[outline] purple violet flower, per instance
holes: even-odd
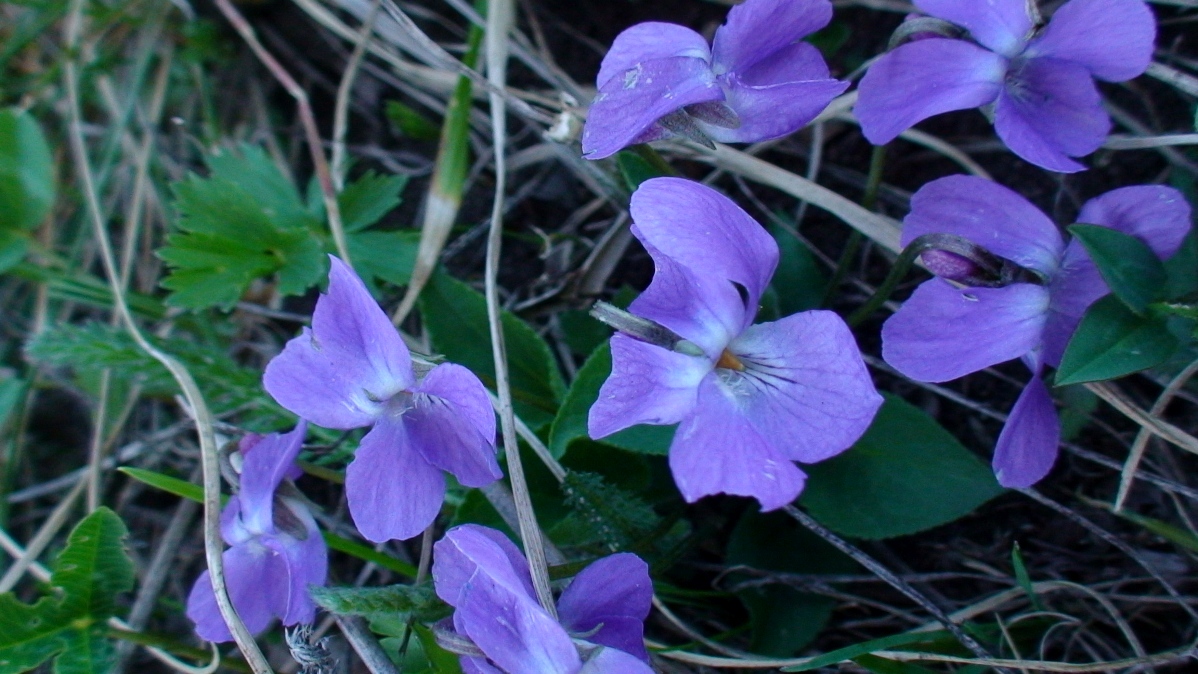
[[[777,264],[780,252],[773,238],[734,202],[702,184],[675,178],[656,178],[644,182],[631,198],[632,231],[651,255],[657,269],[650,285],[629,307],[631,313],[672,330],[674,344],[658,345],[619,332],[611,338],[613,368],[589,414],[588,433],[596,440],[636,424],[679,425],[668,453],[671,470],[683,497],[691,503],[708,494],[725,493],[755,497],[766,511],[790,504],[803,488],[805,476],[792,462],[815,463],[844,451],[864,433],[881,403],[850,331],[841,318],[831,311],[807,311],[769,323],[753,325],[759,303]]]
[[[535,599],[528,563],[516,546],[498,531],[469,523],[452,529],[435,546],[432,572],[438,596],[456,609],[452,618],[453,632],[471,642],[485,657],[461,655],[461,664],[465,674],[653,674],[643,639],[643,622],[650,610],[653,592],[647,565],[634,554],[622,553],[600,558],[578,574],[557,601],[558,621],[549,615]]]
[[[362,536],[376,542],[415,537],[435,520],[446,493],[443,471],[451,472],[463,485],[480,488],[503,476],[495,459],[495,421],[487,391],[475,375],[460,365],[445,363],[435,366],[418,383],[408,348],[358,277],[340,260],[332,256],[328,290],[317,302],[311,327],[287,343],[286,348],[265,367],[264,386],[280,405],[298,415],[326,428],[349,429],[370,426],[346,471],[346,493],[351,515]]]
[[[905,218],[901,241],[905,245],[921,235],[941,233],[959,236],[1037,274],[1044,283],[1015,283],[1001,287],[960,287],[938,277],[925,282],[882,327],[883,359],[903,374],[918,381],[943,382],[1020,357],[1033,375],[1015,404],[997,442],[993,464],[999,482],[1006,487],[1026,488],[1046,476],[1056,459],[1060,432],[1059,422],[1049,391],[1040,376],[1043,366],[1057,367],[1069,340],[1089,305],[1110,291],[1080,241],[1064,242],[1053,222],[1024,198],[1000,185],[974,176],[952,176],[926,183],[912,198],[910,214]],[[1076,221],[1109,227],[1140,238],[1163,260],[1176,253],[1190,226],[1190,207],[1178,191],[1164,186],[1132,186],[1111,191],[1085,202]],[[940,274],[953,267],[934,257],[932,270]]]
[[[801,39],[827,25],[833,15],[830,0],[748,0],[730,10],[726,23],[717,30],[711,48],[700,34],[683,26],[658,22],[640,23],[620,33],[603,59],[597,81],[598,93],[590,109],[582,137],[583,155],[590,160],[608,157],[626,146],[681,135],[700,141],[755,142],[787,135],[807,124],[849,85],[831,77],[820,51]]]
[[[283,480],[297,476],[295,462],[306,432],[306,422],[302,421],[288,434],[247,435],[240,441],[239,450],[243,458],[239,492],[229,500],[221,515],[221,536],[231,547],[222,554],[226,586],[234,607],[250,633],[261,633],[276,616],[286,625],[313,622],[315,607],[307,589],[311,585],[324,585],[327,574],[327,547],[306,504],[296,494],[290,496],[278,491]],[[209,572],[205,570],[195,583],[188,598],[186,614],[195,623],[197,635],[209,642],[226,642],[233,638],[217,606]]]
[[[993,123],[1000,138],[1016,155],[1047,170],[1072,173],[1086,168],[1069,157],[1085,156],[1102,146],[1111,125],[1093,78],[1118,83],[1141,75],[1150,63],[1155,35],[1154,16],[1142,0],[1071,0],[1062,5],[1043,29],[1036,32],[1033,0],[914,0],[916,6],[927,14],[965,28],[977,42],[942,38],[925,38],[906,43],[877,59],[862,79],[855,111],[867,140],[876,145],[887,143],[921,120],[945,112],[993,105]]]

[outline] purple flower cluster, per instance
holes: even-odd
[[[302,421],[289,434],[247,435],[240,441],[239,452],[243,459],[240,477],[240,491],[230,499],[221,516],[221,535],[231,547],[222,554],[227,589],[234,607],[250,632],[257,633],[265,629],[273,618],[280,618],[285,625],[313,622],[315,608],[307,589],[309,585],[324,585],[327,573],[327,551],[325,543],[310,512],[297,493],[280,492],[279,488],[285,479],[299,477],[295,462],[302,445],[307,425]],[[187,603],[187,615],[195,623],[197,635],[206,640],[215,642],[232,641],[232,636],[217,606],[209,572],[205,570],[194,584]]]
[[[355,525],[367,539],[377,542],[415,537],[433,522],[441,507],[445,491],[444,470],[453,474],[464,486],[481,487],[503,477],[495,457],[495,421],[487,391],[475,375],[462,366],[446,363],[435,366],[418,382],[408,348],[356,274],[340,260],[332,257],[328,292],[317,301],[311,327],[289,342],[281,353],[267,365],[263,385],[282,407],[326,428],[349,429],[370,426],[346,472],[346,492]]]
[[[1008,487],[1028,487],[1041,479],[1051,469],[1057,454],[1060,430],[1052,399],[1040,375],[1044,366],[1056,367],[1086,308],[1110,291],[1084,247],[1076,240],[1065,243],[1051,220],[1019,195],[993,182],[976,177],[950,176],[926,184],[912,197],[911,212],[904,221],[902,238],[904,245],[924,234],[942,233],[957,235],[1034,273],[1039,283],[1013,283],[1004,287],[962,287],[961,266],[941,256],[928,261],[928,266],[941,277],[926,281],[882,327],[883,357],[905,376],[921,381],[943,382],[1016,358],[1023,360],[1033,375],[1018,399],[999,438],[993,462],[1000,483]],[[1190,208],[1179,192],[1164,186],[1134,186],[1111,191],[1084,203],[1077,221],[1109,227],[1141,239],[1162,259],[1176,252],[1190,227]]]
[[[579,573],[558,599],[556,621],[536,601],[528,563],[518,549],[500,532],[476,525],[463,525],[450,530],[434,547],[433,575],[438,596],[454,608],[451,631],[469,640],[482,654],[461,656],[462,670],[467,674],[535,674],[545,672],[557,674],[652,674],[643,639],[643,622],[650,610],[653,592],[647,565],[634,554],[620,553],[599,559]]]
[[[832,78],[818,49],[800,40],[828,24],[833,13],[830,0],[749,0],[731,9],[726,23],[717,30],[712,46],[694,30],[673,24],[656,22],[638,24],[619,34],[603,60],[597,80],[598,93],[591,107],[582,138],[584,156],[593,160],[607,157],[626,146],[679,135],[700,141],[753,142],[779,137],[795,131],[815,117],[850,84]]]
[[[915,0],[915,5],[926,14],[963,27],[975,41],[926,36],[909,42],[878,58],[861,81],[855,111],[865,136],[874,144],[885,144],[919,121],[944,112],[987,106],[998,134],[1008,148],[1027,161],[1052,171],[1073,172],[1086,168],[1071,158],[1089,154],[1102,145],[1111,125],[1093,78],[1116,83],[1143,74],[1150,61],[1156,32],[1152,13],[1142,0],[1071,0],[1062,5],[1044,28],[1037,31],[1034,0]]]
[[[670,468],[685,500],[692,502],[708,494],[725,493],[755,497],[766,511],[790,504],[803,488],[805,477],[793,462],[815,463],[844,451],[865,431],[882,401],[870,379],[850,330],[836,314],[828,311],[807,311],[770,323],[753,325],[758,305],[778,262],[779,250],[771,235],[730,200],[700,183],[673,178],[657,178],[644,182],[631,199],[632,231],[653,258],[656,270],[650,286],[630,305],[631,313],[665,327],[673,343],[651,343],[623,333],[611,338],[613,369],[588,417],[589,434],[598,439],[637,424],[679,424],[669,451]]]

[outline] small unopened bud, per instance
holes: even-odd
[[[971,287],[1003,287],[1017,283],[1044,285],[1046,281],[1040,274],[1013,261],[999,256],[963,237],[951,234],[936,233],[920,236],[908,245],[908,250],[919,256],[929,270],[941,278]]]
[[[938,276],[945,279],[968,284],[969,279],[976,278],[984,273],[981,267],[968,259],[964,257],[948,251],[933,249],[922,253],[920,258],[929,271]]]

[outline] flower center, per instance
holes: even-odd
[[[738,371],[743,371],[746,369],[744,364],[733,354],[726,348],[721,354],[715,365],[716,368],[728,369]]]

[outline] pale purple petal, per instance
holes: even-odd
[[[1191,218],[1191,208],[1183,195],[1175,188],[1159,185],[1142,185],[1115,189],[1086,202],[1076,220],[1081,223],[1094,224],[1106,226],[1141,239],[1162,259],[1167,259],[1177,252],[1190,228]]]
[[[648,665],[630,654],[614,648],[602,648],[595,651],[576,674],[654,674],[654,670]]]
[[[979,43],[996,52],[1013,57],[1022,50],[1033,28],[1032,19],[1028,12],[1027,3],[1035,0],[915,0],[915,5],[925,13],[966,28]]]
[[[620,553],[599,559],[580,572],[562,594],[557,605],[560,620],[565,628],[576,635],[590,632],[601,624],[603,628],[584,638],[589,642],[609,646],[634,655],[647,662],[648,654],[643,641],[643,622],[648,615],[652,604],[653,590],[647,564],[634,554]]]
[[[921,187],[911,199],[911,211],[904,221],[901,241],[904,247],[920,235],[942,233],[960,236],[1000,256],[1049,276],[1055,272],[1064,244],[1054,223],[1036,207],[1015,192],[994,182],[977,177],[956,175],[934,180]]]
[[[742,305],[746,308],[735,332],[751,324],[761,297],[777,265],[779,253],[776,242],[757,222],[726,196],[700,183],[679,178],[663,177],[646,180],[632,196],[630,210],[634,224],[633,232],[652,254],[656,251],[697,275],[724,280],[741,285],[747,296]]]
[[[459,656],[460,663],[462,668],[463,674],[504,674],[503,672],[487,662],[485,659],[465,656]]]
[[[308,590],[309,585],[323,586],[327,582],[328,562],[328,553],[326,544],[308,508],[303,503],[284,498],[284,503],[304,527],[306,536],[301,539],[281,535],[267,540],[266,545],[282,555],[288,574],[288,592],[278,614],[284,625],[313,622],[316,608]]]
[[[594,160],[606,157],[633,143],[662,117],[687,105],[710,101],[722,100],[724,96],[706,60],[690,57],[673,57],[644,61],[608,81],[599,91],[591,106],[582,136],[582,147],[585,158]]]
[[[508,674],[576,673],[582,664],[577,651],[564,629],[529,596],[496,579],[482,566],[464,586],[454,616],[455,629],[469,638],[502,670]]]
[[[644,343],[617,332],[611,339],[612,372],[601,388],[597,399],[588,413],[588,434],[595,440],[637,424],[667,425],[677,423],[695,408],[699,383],[712,367],[711,361],[667,350],[661,347]]]
[[[387,416],[381,419],[363,439],[346,471],[345,490],[352,518],[360,533],[369,540],[379,542],[395,539],[407,539],[418,535],[434,521],[441,508],[445,491],[445,480],[441,470],[431,464],[412,446],[403,418]]]
[[[238,497],[243,525],[254,533],[261,534],[274,530],[272,505],[275,491],[289,471],[295,467],[295,461],[301,449],[306,432],[306,422],[302,419],[290,433],[268,435],[251,444],[252,450],[243,452],[243,460]]]
[[[1068,342],[1085,312],[1091,304],[1109,292],[1109,288],[1080,241],[1074,240],[1066,246],[1059,271],[1053,277],[1049,286],[1050,298],[1050,311],[1044,329],[1041,359],[1044,364],[1054,367],[1058,366]]]
[[[1017,400],[999,437],[993,460],[993,467],[1000,484],[1009,488],[1025,488],[1034,485],[1050,471],[1057,457],[1060,437],[1060,423],[1050,395],[1045,385],[1038,375],[1034,375]]]
[[[1028,57],[1046,56],[1074,62],[1086,68],[1095,78],[1115,82],[1131,79],[1143,73],[1151,61],[1156,32],[1155,20],[1151,11],[1142,0],[1070,0],[1058,9],[1049,23],[1028,46],[1024,54]]]
[[[498,531],[475,524],[467,524],[451,528],[434,546],[433,578],[438,596],[448,604],[457,607],[461,605],[463,594],[474,576],[480,573],[491,576],[498,582],[518,593],[522,592],[530,598],[535,597],[527,562],[515,545]]]
[[[280,405],[301,417],[328,428],[348,429],[369,425],[382,412],[382,403],[414,382],[409,352],[396,330],[353,271],[337,258],[331,258],[328,292],[318,300],[313,316],[312,327],[288,342],[283,352],[267,363],[263,385]]]
[[[486,389],[474,374],[460,365],[445,363],[433,368],[413,393],[413,407],[404,412],[404,421],[411,443],[429,463],[453,474],[464,486],[475,487],[485,486],[503,476],[495,457],[495,418]]]
[[[1007,66],[1006,58],[962,40],[930,38],[905,44],[882,56],[869,69],[858,86],[859,96],[854,110],[866,138],[875,145],[886,144],[920,121],[945,112],[974,108],[993,102],[999,95]]]
[[[713,42],[713,64],[717,74],[746,70],[780,50],[827,25],[832,18],[832,6],[829,0],[748,0],[730,9],[725,25],[717,29]]]
[[[777,138],[791,133],[803,127],[822,112],[831,100],[846,90],[851,83],[833,79],[819,79],[762,86],[743,85],[734,75],[727,79],[727,104],[738,114],[740,126],[733,129],[706,123],[699,124],[708,136],[717,141],[750,143]]]
[[[234,607],[248,630],[255,634],[265,630],[272,619],[285,611],[288,592],[288,572],[283,557],[256,542],[256,540],[227,549],[222,555],[226,586]],[[189,594],[187,615],[196,625],[197,634],[205,640],[216,642],[231,641],[232,637],[217,607],[209,571],[204,571]]]
[[[883,355],[885,361],[906,376],[919,381],[942,382],[954,379],[996,364],[1017,358],[1038,347],[1048,312],[1049,293],[1045,287],[1031,284],[1017,284],[1001,288],[956,288],[939,278],[924,283],[882,327]]]
[[[773,510],[791,503],[802,490],[806,476],[764,436],[754,426],[737,402],[718,382],[718,375],[712,373],[699,386],[698,404],[694,412],[679,425],[669,452],[669,463],[676,483],[685,500],[692,503],[704,496],[721,493],[749,496],[758,500],[763,511]]]
[[[705,272],[701,269],[693,270],[684,266],[650,245],[645,243],[645,248],[654,261],[655,269],[651,283],[629,306],[630,312],[661,324],[697,346],[714,362],[733,338],[752,322],[757,306],[747,303],[748,296],[730,280],[717,273]],[[634,223],[631,230],[636,237],[642,237]]]
[[[1049,170],[1066,173],[1084,170],[1085,166],[1069,158],[1087,155],[1099,148],[1105,140],[1112,123],[1102,106],[1101,97],[1089,73],[1083,66],[1067,61],[1044,57],[1024,60],[1014,65],[995,107],[995,129],[999,136],[1014,153],[1029,162]]]
[[[807,42],[799,41],[786,46],[754,64],[751,68],[735,71],[735,77],[741,84],[751,86],[766,86],[804,81],[823,80],[831,78],[828,67],[819,49]]]
[[[747,368],[742,372],[721,372],[730,389],[736,392],[745,418],[788,459],[808,463],[818,462],[848,449],[867,429],[882,401],[873,384],[852,334],[842,319],[831,311],[807,311],[773,322],[751,326],[728,348]]]
[[[644,22],[626,29],[617,36],[602,61],[597,79],[597,85],[600,89],[611,79],[649,60],[676,57],[691,57],[710,62],[710,49],[705,38],[693,30],[676,24],[660,22]]]

